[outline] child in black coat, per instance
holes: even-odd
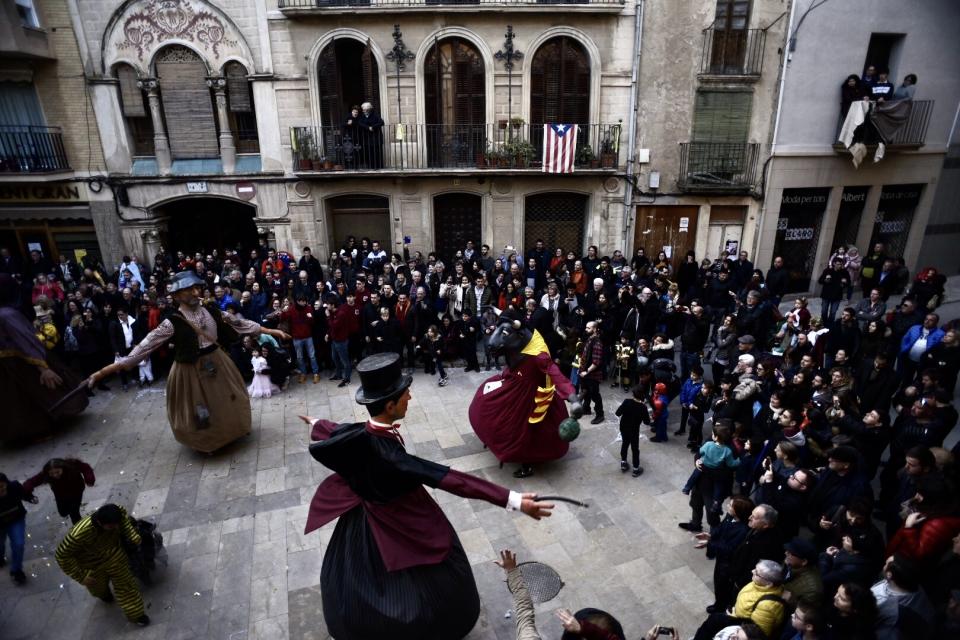
[[[629,449],[632,449],[633,477],[639,477],[644,470],[639,463],[639,434],[641,424],[651,425],[650,418],[642,388],[638,385],[631,388],[632,397],[625,399],[614,413],[620,417],[620,431],[622,439],[620,468],[622,472],[628,471],[627,454]]]

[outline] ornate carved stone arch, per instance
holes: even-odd
[[[226,14],[206,0],[127,0],[113,15],[105,30],[101,43],[101,59],[104,72],[109,72],[118,61],[130,64],[143,76],[150,76],[150,65],[156,52],[163,47],[173,44],[183,45],[197,52],[211,71],[220,70],[226,61],[233,60],[241,63],[252,73],[255,69],[254,58],[240,30]]]

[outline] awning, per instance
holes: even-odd
[[[92,221],[92,216],[89,206],[83,205],[74,206],[40,206],[34,207],[16,206],[8,207],[0,206],[0,221],[23,221],[34,220],[38,221],[49,220],[77,220]]]

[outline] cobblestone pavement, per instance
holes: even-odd
[[[84,514],[111,500],[158,524],[166,543],[168,564],[154,574],[156,583],[143,589],[152,625],[143,629],[128,624],[117,607],[99,602],[59,570],[52,553],[70,523],[58,517],[49,489],[38,488],[39,505],[29,505],[25,587],[15,587],[9,578],[0,579],[0,637],[7,638],[326,638],[319,589],[321,558],[334,526],[303,536],[309,499],[328,471],[307,454],[308,427],[296,418],[303,413],[345,421],[366,417],[353,400],[357,382],[342,390],[326,380],[318,384],[292,384],[286,394],[252,402],[254,433],[213,456],[198,455],[175,442],[166,422],[163,387],[99,393],[79,420],[52,439],[20,450],[0,450],[0,470],[22,482],[52,456],[77,456],[94,466],[98,482],[85,493]],[[471,501],[438,491],[433,493],[457,530],[473,567],[482,600],[482,613],[470,639],[513,638],[515,620],[506,617],[512,603],[500,569],[493,564],[496,550],[506,547],[516,550],[521,560],[539,560],[556,568],[566,585],[555,599],[538,607],[538,625],[546,638],[559,637],[560,626],[552,611],[558,607],[598,606],[617,614],[631,637],[638,637],[653,623],[671,624],[692,633],[710,599],[710,564],[675,524],[687,514],[686,497],[679,493],[692,459],[678,438],[666,444],[640,443],[646,473],[638,479],[620,473],[615,408],[625,393],[605,388],[608,421],[595,427],[582,419],[583,431],[565,459],[540,467],[536,476],[521,481],[512,478],[513,465],[500,469],[494,455],[484,450],[466,419],[468,402],[485,375],[452,369],[450,386],[439,388],[433,377],[416,373],[409,412],[403,427],[409,451],[518,490],[574,496],[591,504],[589,510],[558,505],[552,518],[538,522],[479,501]]]
[[[20,481],[36,472],[49,456],[77,456],[95,466],[97,484],[85,493],[84,514],[109,501],[128,507],[135,515],[156,521],[165,538],[168,562],[143,592],[153,624],[143,629],[128,624],[117,607],[98,602],[62,573],[51,556],[68,524],[57,516],[49,489],[39,488],[40,505],[28,505],[27,585],[17,588],[7,577],[0,578],[0,638],[112,639],[265,638],[326,639],[319,588],[321,559],[335,524],[306,536],[302,534],[310,497],[328,472],[308,455],[308,428],[296,416],[306,414],[343,421],[366,419],[363,410],[352,400],[358,383],[342,389],[325,380],[319,384],[292,384],[286,394],[252,402],[254,433],[213,456],[198,455],[175,442],[166,423],[163,384],[139,391],[99,393],[78,421],[48,441],[18,450],[0,449],[0,470]],[[468,402],[486,375],[451,369],[451,385],[438,389],[435,379],[417,372],[412,388],[413,398],[403,428],[409,451],[518,490],[573,496],[591,504],[586,510],[559,504],[551,518],[538,522],[484,503],[433,492],[458,532],[472,564],[482,600],[482,613],[469,639],[513,639],[514,619],[505,617],[513,604],[500,570],[492,563],[498,549],[516,549],[520,560],[538,560],[555,567],[566,584],[555,599],[537,607],[538,626],[545,639],[560,637],[560,625],[551,612],[558,607],[607,609],[621,620],[629,638],[638,638],[655,623],[678,627],[682,637],[691,637],[711,601],[712,565],[675,524],[690,514],[680,490],[691,468],[691,457],[677,437],[662,445],[640,440],[644,475],[637,479],[620,473],[617,423],[612,413],[625,394],[603,385],[607,422],[595,426],[581,419],[582,433],[564,459],[538,468],[535,477],[516,481],[479,442],[466,419]],[[960,277],[952,277],[942,315],[946,320],[960,313]],[[680,416],[676,402],[671,409],[671,435]],[[819,300],[812,299],[811,311],[819,314]]]

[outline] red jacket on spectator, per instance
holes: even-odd
[[[889,543],[886,552],[887,557],[897,553],[922,565],[933,565],[951,546],[953,537],[960,533],[960,517],[954,516],[933,516],[911,528],[902,527],[897,531]]]
[[[93,486],[95,482],[95,476],[92,467],[83,461],[76,459],[64,459],[63,472],[60,478],[54,479],[48,475],[48,466],[45,465],[44,470],[27,480],[23,485],[24,492],[29,496],[33,496],[33,490],[40,485],[49,484],[57,500],[70,502],[81,499],[86,486]]]
[[[348,340],[350,335],[359,331],[360,328],[359,317],[355,312],[359,307],[342,304],[336,310],[330,319],[328,335],[331,341],[341,342]]]
[[[314,320],[312,314],[312,308],[308,306],[302,306],[294,304],[281,312],[280,319],[289,323],[291,336],[295,339],[302,339],[311,338],[313,329]]]
[[[31,299],[33,304],[36,304],[38,297],[42,295],[52,300],[63,302],[64,298],[64,293],[58,282],[48,282],[43,285],[35,285],[32,289],[32,294]]]

